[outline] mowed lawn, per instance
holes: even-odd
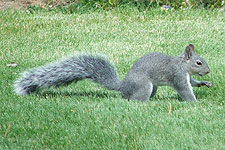
[[[136,9],[127,7],[106,11],[98,11],[76,14],[64,14],[60,12],[38,12],[30,13],[26,11],[0,11],[0,143],[0,149],[83,149],[96,150],[110,149],[114,150],[135,149],[147,150],[152,149],[211,149],[225,149],[225,143],[225,16],[224,12],[201,10],[190,10],[164,11],[157,9],[140,12]],[[107,57],[115,66],[121,79],[123,78],[133,63],[140,57],[150,52],[156,51],[175,56],[183,52],[186,46],[191,43],[195,45],[196,53],[202,56],[208,63],[211,70],[210,74],[196,78],[200,80],[208,80],[214,84],[213,88],[202,87],[193,89],[199,102],[185,102],[179,101],[177,94],[174,90],[168,87],[160,87],[155,97],[146,103],[123,100],[120,93],[107,90],[99,85],[86,80],[63,87],[45,89],[38,93],[27,96],[17,96],[13,91],[13,83],[20,73],[28,69],[42,65],[63,58],[81,53],[101,54]],[[8,67],[13,61],[18,67]]]

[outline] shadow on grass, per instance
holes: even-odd
[[[151,99],[149,100],[152,101],[168,101],[169,100],[182,102],[185,101],[181,99],[177,94],[172,94],[174,95],[167,96],[159,95],[161,96],[157,95],[155,96]]]
[[[45,91],[39,92],[34,95],[36,95],[40,97],[46,98],[53,97],[72,97],[76,98],[80,97],[87,98],[120,98],[122,100],[127,100],[123,98],[122,99],[122,95],[118,93],[114,93],[98,91],[90,91],[80,92],[62,91],[54,91],[48,90],[50,91]],[[181,102],[185,102],[179,96],[175,94],[168,97],[162,96],[157,95],[145,102],[158,101],[163,101],[172,100]]]
[[[123,98],[122,99],[122,94],[118,92],[111,92],[98,90],[90,91],[92,90],[76,92],[74,91],[65,91],[67,90],[60,91],[52,89],[48,89],[50,90],[43,90],[33,94],[36,95],[36,96],[44,98],[48,98],[53,97],[51,98],[58,97],[64,97],[85,98],[108,98],[106,99],[113,98],[118,98],[122,100],[127,100]],[[174,94],[163,96],[165,95],[161,95],[157,94],[152,98],[145,102],[158,101],[171,101],[186,102],[186,101],[181,99],[178,94]],[[195,93],[198,100],[199,99],[203,98],[205,94],[202,94],[205,92],[199,91]]]
[[[118,94],[108,93],[107,92],[93,91],[77,92],[61,91],[44,91],[42,92],[36,93],[37,96],[38,94],[38,96],[46,98],[51,97],[86,97],[103,98],[117,98],[118,96]]]

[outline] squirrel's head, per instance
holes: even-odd
[[[206,74],[210,72],[210,70],[207,63],[206,62],[203,58],[197,55],[194,51],[194,46],[191,44],[189,44],[186,48],[184,52],[184,65],[187,70],[189,74],[193,75],[197,75],[201,76]]]

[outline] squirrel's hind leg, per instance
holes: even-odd
[[[141,85],[136,85],[139,87],[135,87],[136,90],[132,93],[133,94],[129,96],[129,100],[132,100],[145,101],[149,100],[150,96],[153,94],[153,97],[157,89],[155,89],[154,94],[153,92],[152,94],[154,87],[153,89],[153,84],[151,82],[147,82]]]

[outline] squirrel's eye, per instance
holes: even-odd
[[[202,65],[202,62],[198,60],[197,59],[196,63],[198,66]]]

